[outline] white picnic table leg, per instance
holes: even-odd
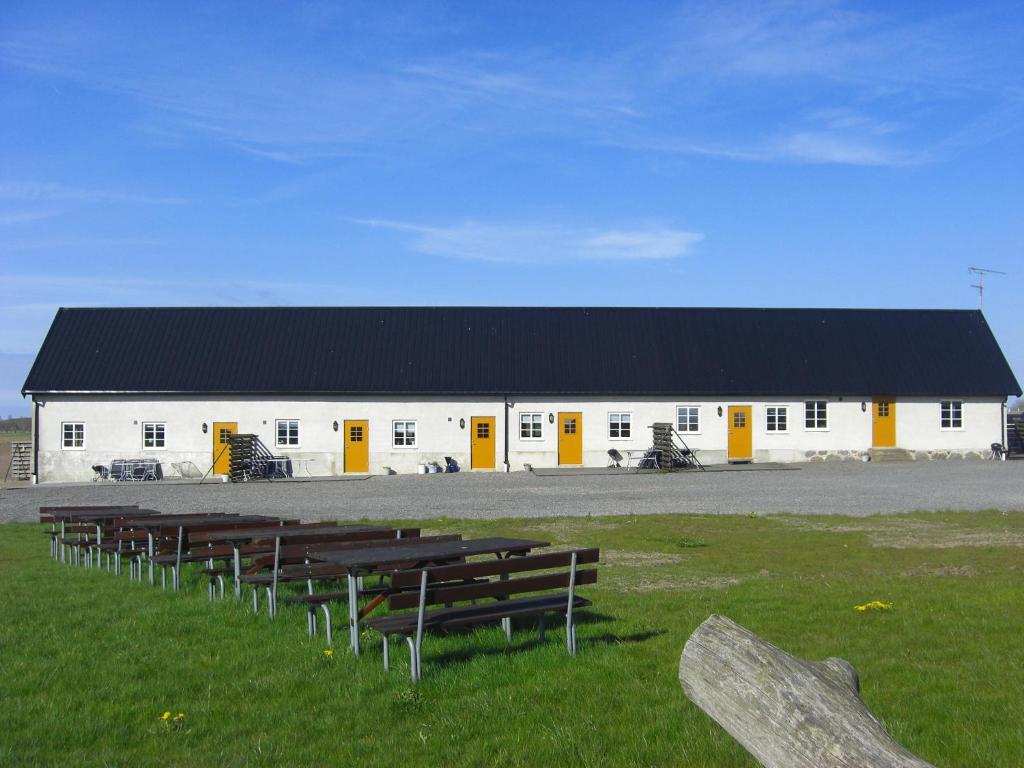
[[[360,654],[359,639],[358,614],[358,592],[359,594],[357,579],[351,572],[348,576],[348,601],[350,633],[350,645],[354,654],[357,656]]]
[[[236,542],[233,542],[233,555],[234,577],[234,586],[237,600],[241,598],[240,573],[240,544]]]
[[[147,530],[148,542],[148,558],[149,580],[151,585],[155,586],[155,579],[153,559],[154,555],[154,536],[151,529]]]

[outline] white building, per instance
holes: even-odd
[[[988,455],[991,443],[1005,444],[1006,397],[1022,392],[980,311],[791,309],[375,308],[168,308],[164,309],[62,309],[58,313],[22,391],[32,397],[36,476],[40,482],[84,480],[94,476],[91,467],[121,458],[156,458],[168,474],[171,463],[190,462],[201,471],[227,472],[226,434],[255,433],[273,452],[303,461],[312,475],[417,471],[418,464],[453,457],[463,470],[507,471],[532,466],[605,466],[609,449],[640,450],[651,446],[651,423],[670,422],[704,463],[732,461],[796,461],[857,458],[875,448],[904,448],[912,458]]]

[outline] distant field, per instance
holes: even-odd
[[[27,430],[22,431],[0,431],[0,445],[8,445],[13,442],[27,442],[31,440],[31,433]]]
[[[1024,667],[1020,661],[1024,513],[937,513],[863,517],[642,516],[418,521],[430,532],[537,537],[555,545],[601,546],[600,583],[583,591],[595,607],[580,612],[578,657],[567,658],[562,630],[552,625],[543,645],[531,624],[518,625],[510,646],[497,626],[426,639],[423,683],[410,686],[405,646],[393,645],[393,671],[382,672],[379,638],[366,632],[363,657],[355,659],[345,650],[345,630],[335,621],[339,643],[332,658],[325,656],[323,639],[307,640],[304,613],[286,605],[273,623],[233,600],[210,604],[198,573],[188,574],[182,595],[50,561],[40,525],[0,525],[0,699],[5,703],[0,739],[0,764],[7,766],[130,765],[245,766],[249,765],[472,766],[754,766],[753,760],[683,696],[677,680],[678,657],[689,634],[711,613],[723,613],[792,653],[813,660],[835,655],[849,660],[860,672],[864,699],[897,739],[938,766],[1018,767],[1024,750]],[[889,611],[860,614],[853,606],[874,600],[892,601]],[[185,714],[180,726],[167,728],[159,718],[164,711]]]

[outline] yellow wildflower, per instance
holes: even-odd
[[[887,610],[891,609],[893,604],[890,602],[884,602],[876,600],[864,604],[855,606],[855,610],[862,612],[873,610]]]
[[[160,717],[160,719],[164,721],[168,720],[171,716],[171,712],[169,711],[165,711]]]
[[[334,653],[333,649],[325,649],[323,652],[324,656],[328,658],[332,658]]]
[[[174,716],[173,720],[176,722],[183,720],[185,716],[185,713],[181,713],[179,712],[178,714]]]

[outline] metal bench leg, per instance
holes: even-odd
[[[315,606],[311,604],[307,606],[307,632],[309,637],[311,638],[315,636],[316,630]]]
[[[360,651],[360,644],[358,621],[358,598],[359,592],[358,583],[356,577],[350,574],[348,577],[348,601],[349,619],[350,645],[355,655],[359,657]]]
[[[577,560],[577,555],[574,551],[571,556],[570,571],[570,578],[568,592],[568,600],[566,614],[566,640],[568,652],[570,656],[575,656],[576,649],[575,630],[575,626],[573,618],[574,598]]]
[[[405,637],[410,650],[410,672],[411,680],[414,684],[419,681],[419,653],[416,643],[412,637]]]
[[[167,586],[166,583],[166,567],[161,566],[160,572],[161,578],[161,585],[162,589],[166,591]]]
[[[511,619],[508,617],[503,617],[501,621],[502,628],[504,631],[508,642],[511,642],[512,638],[512,634]]]
[[[331,617],[329,607],[326,603],[322,603],[320,607],[323,611],[325,616],[325,634],[328,647],[333,647],[333,641]],[[314,622],[315,620],[315,612],[314,614]]]
[[[258,595],[259,589],[259,585],[253,584],[253,609],[254,615],[258,614],[259,610]]]
[[[383,632],[383,664],[385,672],[389,672],[389,638],[387,634]]]
[[[219,587],[220,599],[224,601],[225,593],[225,582],[224,578],[222,574],[218,574],[217,579]]]

